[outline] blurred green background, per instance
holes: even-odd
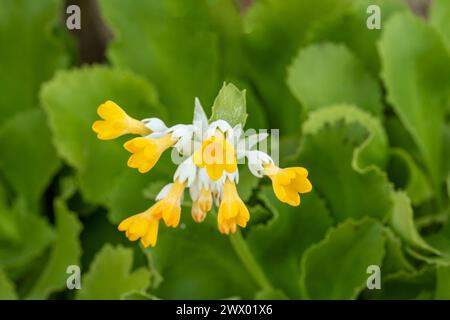
[[[69,1],[47,0],[0,0],[0,299],[222,299],[226,298],[295,299],[450,299],[450,229],[449,225],[450,153],[450,1],[356,0],[99,0]],[[308,168],[314,191],[303,196],[301,207],[293,208],[276,201],[268,179],[258,180],[242,169],[239,190],[251,213],[250,225],[242,231],[244,244],[256,265],[250,269],[228,237],[219,234],[213,213],[200,225],[191,221],[189,202],[183,207],[182,226],[174,230],[161,227],[157,247],[143,250],[139,244],[129,242],[116,229],[119,220],[148,208],[162,185],[171,180],[175,167],[166,156],[145,176],[126,166],[127,155],[120,141],[99,141],[90,128],[99,104],[111,98],[135,118],[160,117],[169,125],[191,122],[195,96],[199,97],[208,113],[224,80],[246,90],[248,119],[245,127],[280,129],[280,161],[283,166],[300,165]],[[81,30],[68,30],[66,7],[76,3],[81,9]],[[377,4],[381,10],[381,29],[370,30],[366,25],[368,5]],[[67,290],[68,265],[81,266],[81,290]],[[369,290],[366,286],[368,265],[381,267],[381,289]]]

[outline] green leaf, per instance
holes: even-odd
[[[14,300],[18,299],[18,297],[16,292],[14,283],[10,280],[5,272],[1,269],[0,270],[0,300]]]
[[[56,238],[50,254],[48,262],[31,290],[27,296],[28,299],[45,299],[52,293],[65,288],[68,275],[66,272],[68,266],[73,265],[80,265],[81,247],[79,236],[81,232],[82,226],[75,213],[69,211],[65,203],[61,200],[55,200],[56,222]]]
[[[68,59],[61,44],[51,33],[51,27],[56,23],[60,16],[62,2],[55,0],[29,1],[22,0],[4,0],[2,4],[2,9],[0,13],[0,42],[2,46],[0,52],[0,82],[2,86],[2,94],[0,94],[0,123],[17,113],[24,110],[33,108],[37,106],[37,96],[40,84],[51,77],[55,69],[67,66]]]
[[[182,299],[188,297],[192,299],[222,299],[227,297],[236,296],[249,299],[253,297],[257,288],[255,282],[235,253],[228,237],[219,233],[217,226],[217,216],[210,212],[204,221],[200,224],[194,222],[191,217],[190,212],[183,209],[180,226],[176,229],[168,228],[161,223],[159,229],[158,242],[155,248],[145,249],[151,256],[152,264],[162,278],[161,284],[151,293],[164,299]]]
[[[412,211],[410,200],[407,195],[403,192],[396,192],[392,194],[394,205],[393,212],[390,220],[390,224],[392,228],[405,242],[414,247],[425,251],[429,253],[435,254],[439,255],[439,251],[430,246],[420,235],[416,228],[414,224],[413,209]]]
[[[431,3],[429,17],[430,24],[434,27],[440,32],[447,44],[448,49],[450,50],[450,29],[448,21],[450,21],[450,3],[445,0],[435,0]]]
[[[121,296],[121,300],[159,300],[158,298],[152,295],[145,292],[135,291],[131,291],[126,293]]]
[[[3,243],[0,247],[0,267],[9,272],[10,276],[13,278],[20,275],[28,268],[32,266],[32,261],[43,253],[48,246],[54,239],[54,233],[47,220],[43,217],[29,211],[23,199],[18,199],[12,208],[6,208],[0,209],[0,219],[2,225],[6,225],[11,232],[0,234],[0,243]]]
[[[383,70],[382,75],[387,88],[389,101],[418,146],[428,170],[433,180],[436,192],[443,178],[442,173],[444,162],[442,157],[443,147],[443,132],[445,115],[450,99],[450,53],[446,48],[436,31],[418,18],[408,14],[397,14],[391,18],[385,26],[383,35],[379,43],[379,49],[382,59]]]
[[[41,102],[47,112],[56,147],[60,155],[72,166],[77,170],[77,175],[80,181],[80,188],[83,196],[88,202],[110,206],[111,202],[117,203],[119,195],[123,198],[132,198],[143,211],[142,205],[145,200],[141,191],[136,191],[148,181],[149,177],[156,178],[161,170],[170,163],[162,159],[148,175],[142,175],[134,169],[127,167],[127,159],[130,155],[122,146],[129,136],[112,141],[100,141],[91,128],[93,122],[99,118],[96,113],[98,106],[106,100],[112,100],[119,104],[131,116],[138,119],[162,116],[162,110],[158,102],[155,91],[147,81],[129,72],[97,66],[61,72],[51,81],[44,86],[41,95]],[[113,217],[113,221],[117,222],[117,218]],[[117,189],[120,184],[121,190]]]
[[[431,198],[434,192],[431,185],[422,169],[418,166],[410,154],[401,148],[393,148],[391,151],[391,157],[389,165],[389,173],[390,179],[397,182],[399,188],[404,189],[409,198],[410,198],[413,205],[417,205]]]
[[[436,281],[436,286],[435,299],[442,300],[449,300],[450,298],[450,266],[445,266],[447,267],[439,266],[441,267],[437,267],[437,271],[436,272],[437,276]]]
[[[247,116],[246,109],[246,105],[245,90],[240,91],[238,88],[231,83],[228,84],[224,83],[217,96],[214,101],[212,109],[212,115],[210,121],[215,121],[221,119],[226,121],[233,127],[240,123],[244,127]]]
[[[411,264],[407,259],[404,253],[403,243],[394,233],[391,229],[385,228],[384,232],[385,236],[385,244],[386,242],[385,254],[382,266],[383,276],[400,273],[401,272],[411,272],[415,271],[414,267]]]
[[[309,42],[317,43],[326,42],[331,42],[344,45],[360,59],[366,69],[374,76],[378,76],[380,69],[380,58],[377,51],[376,44],[381,35],[384,25],[394,13],[410,10],[407,5],[403,0],[357,0],[352,2],[347,7],[347,11],[336,18],[317,25],[315,28],[309,30],[308,37]],[[367,13],[367,10],[370,5],[376,5],[380,8],[381,16],[381,29],[369,29],[367,26],[367,21],[371,14]]]
[[[435,268],[424,268],[416,272],[402,272],[384,277],[382,274],[381,281],[382,281],[381,290],[366,290],[364,293],[364,297],[368,299],[399,300],[424,299],[427,300],[433,299],[436,283]]]
[[[284,294],[284,292],[280,290],[279,290],[264,290],[257,292],[257,294],[255,296],[255,300],[285,300],[289,298]]]
[[[244,17],[245,29],[245,41],[243,45],[245,50],[245,58],[240,65],[246,71],[246,75],[250,78],[260,96],[269,120],[270,128],[283,128],[282,134],[291,134],[297,132],[300,126],[301,110],[299,102],[293,96],[286,83],[286,70],[300,47],[308,43],[308,34],[319,25],[333,20],[347,12],[352,0],[337,1],[333,0],[319,0],[315,1],[303,0],[267,0],[254,2]]]
[[[306,296],[312,299],[355,299],[366,285],[366,281],[369,276],[366,270],[369,265],[381,265],[384,254],[384,239],[382,226],[376,221],[369,219],[364,219],[359,221],[348,220],[329,232],[326,238],[306,251],[303,257],[301,267],[301,285],[305,292]]]
[[[88,272],[82,278],[81,289],[77,291],[77,299],[94,299],[99,300],[120,299],[123,294],[133,290],[146,290],[150,283],[150,271],[143,267],[133,271],[131,270],[133,262],[133,253],[131,249],[124,248],[119,246],[115,248],[107,243],[97,255],[91,265]]]
[[[333,124],[339,121],[343,121],[347,124],[358,123],[365,127],[369,134],[366,140],[359,147],[355,149],[353,160],[353,165],[355,169],[361,171],[372,165],[375,165],[382,169],[385,167],[388,159],[388,140],[383,127],[379,120],[367,113],[351,105],[334,105],[310,113],[307,120],[303,125],[303,130],[304,134],[316,134],[320,129],[328,124]]]
[[[221,83],[219,59],[219,37],[215,32],[214,24],[218,21],[209,18],[217,2],[192,0],[180,1],[176,0],[158,1],[135,1],[131,3],[118,0],[99,1],[102,14],[107,24],[112,30],[114,34],[114,40],[109,46],[107,54],[113,65],[128,68],[143,75],[155,84],[161,97],[162,102],[168,107],[170,119],[178,124],[191,120],[195,97],[199,97],[204,104],[210,104]]]
[[[49,184],[51,179],[60,167],[61,163],[57,156],[56,151],[51,142],[51,135],[46,123],[45,115],[41,109],[33,109],[22,112],[7,120],[0,130],[0,149],[5,151],[0,154],[0,168],[17,193],[21,194],[25,197],[32,208],[37,207],[37,204],[44,190]]]
[[[380,171],[378,167],[372,164],[383,162],[385,142],[383,138],[382,127],[378,134],[374,129],[378,127],[377,122],[366,121],[365,117],[356,116],[363,111],[346,108],[341,111],[347,111],[348,115],[339,117],[336,113],[322,109],[311,114],[309,119],[304,125],[304,134],[297,163],[307,168],[310,174],[309,178],[313,186],[325,199],[336,222],[341,222],[350,217],[355,218],[360,218],[364,216],[370,216],[383,220],[389,215],[392,205],[392,200],[390,194],[392,188],[384,173]],[[380,146],[379,152],[377,156],[375,146]],[[356,115],[350,116],[353,112]]]
[[[379,115],[382,109],[380,87],[374,78],[367,72],[362,64],[354,54],[343,45],[328,43],[316,44],[301,49],[288,70],[287,82],[290,89],[296,98],[300,101],[307,111],[313,110],[334,104],[343,103],[353,104],[375,115]]]
[[[299,262],[306,249],[323,238],[327,230],[332,224],[329,214],[324,203],[315,192],[302,195],[302,201],[299,207],[291,207],[278,201],[275,197],[271,186],[266,186],[257,194],[269,210],[273,212],[274,217],[265,225],[257,225],[250,229],[246,240],[254,256],[264,269],[273,286],[284,291],[291,298],[297,299],[301,297],[299,283],[300,269]]]

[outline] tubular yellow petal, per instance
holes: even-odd
[[[250,217],[248,210],[243,201],[239,197],[234,183],[227,179],[224,186],[224,196],[220,204],[218,214],[218,219],[219,231],[225,234],[234,233],[236,230],[236,225],[243,227],[245,227]]]
[[[104,140],[114,139],[122,135],[130,133],[135,134],[146,135],[151,133],[151,130],[146,127],[144,123],[128,116],[118,105],[111,101],[107,101],[98,107],[97,114],[104,120],[96,121],[92,126],[92,130],[96,133],[98,138]]]
[[[269,176],[272,181],[274,192],[276,196],[279,200],[292,206],[299,206],[301,201],[299,194],[309,192],[312,190],[312,186],[307,177],[309,172],[305,168],[299,167],[294,167],[281,169],[272,164],[269,164],[264,168],[265,174]]]

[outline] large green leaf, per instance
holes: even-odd
[[[133,259],[133,253],[131,249],[124,248],[119,246],[115,248],[107,243],[97,255],[91,265],[88,272],[82,276],[81,289],[77,291],[77,299],[90,299],[102,300],[111,299],[120,299],[123,294],[134,290],[143,291],[147,289],[150,283],[150,271],[144,267],[132,271]]]
[[[291,298],[301,298],[299,283],[300,271],[300,259],[307,248],[313,244],[321,240],[332,223],[324,202],[314,193],[303,195],[301,205],[297,207],[291,207],[278,201],[273,193],[272,187],[267,186],[262,188],[258,196],[273,213],[274,217],[265,225],[258,225],[250,229],[246,239],[251,251],[262,266],[274,287],[281,289]]]
[[[381,92],[378,84],[374,78],[368,73],[355,55],[343,45],[328,43],[316,44],[301,49],[288,70],[287,82],[289,87],[294,95],[308,111],[334,104],[341,103],[353,104],[373,114],[378,115],[382,111],[381,96]]]
[[[307,43],[308,34],[319,25],[333,20],[347,12],[349,7],[353,0],[319,0],[315,1],[305,0],[262,0],[254,2],[245,16],[246,35],[244,44],[246,53],[246,57],[241,65],[251,78],[260,96],[268,116],[270,127],[275,128],[283,128],[282,134],[298,132],[300,116],[300,105],[291,93],[286,84],[286,69],[297,52],[299,47]]]
[[[30,1],[26,0],[3,0],[0,15],[0,71],[0,82],[2,86],[0,97],[0,124],[10,116],[23,110],[36,107],[38,102],[37,95],[41,83],[49,78],[57,68],[67,65],[68,60],[60,43],[51,33],[51,27],[55,25],[60,14],[62,2],[57,0]]]
[[[365,216],[370,216],[384,219],[389,215],[392,205],[390,194],[392,188],[385,175],[373,163],[379,163],[383,156],[383,148],[379,148],[379,154],[373,153],[375,145],[385,146],[382,139],[383,135],[379,136],[373,128],[377,128],[376,122],[369,122],[370,118],[349,115],[353,112],[355,114],[363,112],[356,109],[346,108],[348,115],[339,117],[333,112],[326,116],[327,109],[318,110],[316,115],[312,114],[304,126],[304,134],[297,163],[307,168],[310,174],[309,176],[314,188],[324,197],[336,221],[340,222],[349,217],[358,218]],[[322,119],[319,123],[314,121]]]
[[[138,73],[144,75],[155,84],[161,95],[161,99],[170,111],[170,119],[177,122],[183,122],[190,121],[195,97],[199,97],[205,105],[209,105],[213,100],[221,84],[219,58],[220,60],[219,37],[213,25],[217,22],[210,17],[210,12],[223,8],[220,1],[189,0],[183,1],[173,0],[161,1],[157,0],[128,2],[117,0],[100,1],[101,10],[106,22],[114,34],[114,39],[108,49],[108,56],[114,65],[129,68]]]
[[[164,299],[221,299],[233,296],[238,296],[242,298],[252,298],[257,289],[255,282],[235,253],[228,237],[219,233],[217,225],[217,216],[210,212],[203,223],[199,224],[193,222],[189,210],[183,210],[180,226],[175,229],[167,228],[161,222],[157,246],[147,250],[152,258],[154,267],[162,277],[162,281],[157,289],[153,291],[155,295]]]
[[[364,219],[359,221],[348,220],[329,232],[324,240],[308,249],[303,256],[301,268],[301,285],[305,292],[306,296],[312,299],[355,299],[366,285],[366,281],[369,276],[366,269],[371,265],[381,266],[384,254],[384,239],[382,226],[376,221],[369,219]]]
[[[382,59],[383,70],[382,75],[388,91],[388,99],[418,146],[428,170],[431,175],[436,191],[443,178],[442,174],[444,163],[443,154],[443,132],[445,115],[450,99],[450,54],[436,31],[418,18],[408,14],[397,14],[391,18],[385,26],[383,35],[379,43],[379,49]]]
[[[240,124],[244,127],[246,120],[247,116],[246,109],[246,101],[245,90],[239,90],[236,86],[231,83],[228,84],[224,83],[215,100],[212,108],[212,112],[211,121],[220,120],[225,120],[233,127]]]
[[[32,267],[32,261],[42,254],[54,238],[54,233],[47,220],[43,217],[29,210],[24,199],[17,199],[12,208],[0,208],[0,223],[2,231],[0,234],[0,266],[14,278],[22,273],[28,268]]]
[[[35,207],[42,193],[52,177],[60,167],[60,161],[57,156],[56,151],[51,142],[51,135],[46,123],[45,115],[41,109],[34,109],[32,110],[24,111],[9,119],[0,129],[0,149],[4,151],[0,155],[0,169],[17,192],[25,196],[31,206]]]
[[[49,259],[44,269],[33,286],[27,297],[31,299],[42,299],[46,298],[52,293],[65,287],[68,275],[66,272],[68,266],[73,265],[80,266],[81,246],[79,238],[82,226],[74,212],[69,211],[65,203],[61,200],[55,200],[56,220],[56,238],[50,254]]]
[[[376,44],[380,37],[386,23],[394,13],[410,10],[404,0],[355,0],[349,5],[347,11],[335,19],[318,25],[313,29],[311,29],[308,35],[308,41],[313,43],[328,42],[343,44],[351,50],[361,61],[364,65],[365,69],[369,70],[376,77],[380,70],[380,58],[377,51]],[[366,10],[372,5],[377,5],[380,9],[380,29],[368,29],[367,22],[371,15]]]
[[[50,82],[45,85],[41,93],[41,101],[48,115],[51,129],[53,133],[55,144],[60,155],[72,166],[76,168],[83,196],[90,202],[103,204],[110,206],[113,201],[117,204],[119,196],[125,202],[132,198],[140,210],[146,209],[141,204],[145,200],[140,188],[147,183],[149,176],[153,179],[158,176],[157,172],[168,166],[170,161],[162,159],[148,175],[142,175],[135,170],[127,167],[128,152],[123,148],[122,143],[129,137],[125,137],[112,141],[99,141],[91,128],[92,123],[99,118],[96,114],[97,107],[106,100],[112,100],[121,105],[129,115],[138,119],[161,116],[162,112],[153,87],[143,79],[131,73],[105,67],[87,67],[82,69],[61,72]],[[118,218],[113,219],[116,223]]]

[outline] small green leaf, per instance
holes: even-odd
[[[238,88],[231,83],[228,84],[224,83],[217,96],[214,101],[212,109],[212,115],[210,121],[223,120],[227,121],[233,128],[236,124],[240,124],[244,127],[246,120],[247,116],[246,109],[246,105],[245,90],[240,91]]]
[[[419,18],[407,13],[395,15],[387,22],[381,39],[379,43],[379,50],[383,64],[382,76],[388,92],[388,100],[411,135],[419,148],[428,171],[432,178],[434,188],[437,193],[443,178],[444,163],[443,154],[443,132],[446,112],[450,101],[450,52],[445,46],[441,38],[434,29]]]
[[[60,167],[61,163],[57,156],[56,151],[51,142],[51,135],[46,123],[45,115],[42,110],[36,108],[30,110],[24,111],[6,121],[0,130],[0,149],[5,151],[0,154],[0,168],[17,193],[24,195],[32,208],[37,207],[38,200],[54,175]]]
[[[394,205],[393,212],[390,220],[390,224],[394,231],[406,242],[410,245],[416,248],[423,250],[430,253],[439,255],[439,251],[435,249],[425,242],[418,232],[414,224],[413,209],[412,211],[410,200],[407,195],[403,192],[396,192],[392,194]]]
[[[150,283],[150,272],[145,267],[131,272],[133,261],[133,253],[131,249],[127,249],[119,246],[115,248],[108,244],[106,244],[94,259],[87,274],[83,275],[82,280],[81,289],[77,291],[77,299],[94,299],[99,300],[120,299],[123,294],[133,290],[142,291],[146,290]]]
[[[273,214],[273,219],[268,221],[266,225],[256,225],[250,229],[246,239],[252,253],[265,271],[273,286],[282,290],[291,298],[296,299],[301,298],[299,283],[300,269],[299,262],[306,249],[323,238],[327,230],[332,224],[329,213],[324,203],[315,192],[302,195],[300,207],[292,207],[280,202],[275,196],[271,186],[264,186],[258,196]]]
[[[79,236],[81,232],[82,226],[75,213],[69,211],[65,203],[61,200],[55,200],[56,222],[56,238],[50,254],[48,262],[31,290],[27,296],[28,299],[42,299],[46,298],[52,293],[65,287],[68,275],[66,272],[68,265],[80,265],[81,247]]]
[[[359,221],[348,220],[329,232],[326,238],[306,251],[303,257],[301,267],[301,285],[304,289],[306,296],[312,299],[355,299],[366,286],[366,281],[369,276],[366,268],[371,265],[381,266],[384,255],[384,239],[382,226],[376,221],[369,219],[364,219]]]
[[[334,104],[343,103],[352,104],[369,112],[375,115],[379,115],[382,109],[381,100],[381,92],[378,83],[367,71],[355,55],[343,45],[328,43],[312,45],[301,49],[288,70],[287,82],[293,94],[302,104],[309,111],[313,110]]]
[[[10,280],[5,272],[0,268],[0,300],[14,300],[18,299],[18,297],[16,292],[14,283]]]

